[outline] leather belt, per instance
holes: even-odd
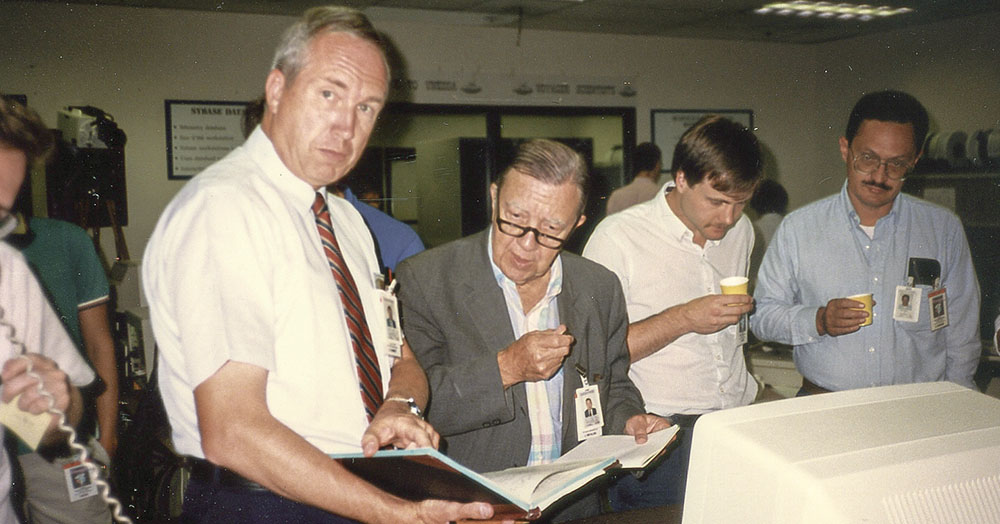
[[[822,387],[821,387],[813,383],[804,377],[802,380],[802,391],[810,395],[815,394],[828,393],[832,391]]]
[[[190,456],[184,458],[190,466],[191,478],[205,484],[216,486],[231,488],[239,488],[256,491],[269,491],[259,484],[247,479],[232,471],[222,467],[213,464],[206,460]]]

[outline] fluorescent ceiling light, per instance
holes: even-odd
[[[865,4],[859,5],[843,3],[819,2],[800,0],[789,2],[776,2],[768,4],[754,11],[758,14],[772,14],[786,16],[813,17],[843,20],[857,19],[861,21],[867,21],[911,12],[914,10],[908,7],[874,6]]]

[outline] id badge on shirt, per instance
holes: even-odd
[[[930,306],[930,327],[933,332],[948,325],[949,321],[948,319],[947,304],[946,289],[942,287],[933,291],[928,294],[928,299]]]
[[[901,285],[896,287],[893,312],[893,319],[902,322],[909,322],[913,323],[918,321],[920,313],[922,292],[921,288]]]
[[[577,430],[578,440],[582,441],[602,434],[602,428],[604,424],[603,415],[601,407],[599,391],[599,386],[595,384],[586,386],[576,389],[574,394],[576,414]]]
[[[742,345],[746,344],[748,341],[748,314],[743,314],[740,318],[737,324],[737,344]]]
[[[381,315],[377,317],[382,319],[385,324],[387,355],[394,358],[400,358],[402,355],[401,349],[403,344],[403,337],[399,319],[397,298],[392,292],[388,290],[381,289],[376,291],[379,300]]]
[[[385,346],[387,355],[392,358],[400,358],[402,354],[403,336],[398,309],[398,303],[395,293],[397,282],[392,276],[391,271],[386,275],[379,273],[373,274],[380,311],[376,318],[381,319],[385,326],[386,340]]]
[[[90,469],[78,460],[74,460],[62,466],[69,498],[70,502],[75,502],[98,494],[98,488],[93,477]]]

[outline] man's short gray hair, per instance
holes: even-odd
[[[580,154],[568,146],[556,141],[545,139],[532,139],[521,144],[518,148],[515,158],[508,168],[501,173],[497,180],[498,194],[507,174],[513,170],[536,179],[550,185],[559,185],[566,182],[572,182],[578,187],[581,196],[580,203],[580,212],[585,208],[587,198],[589,182],[589,175],[586,162]]]
[[[308,46],[311,39],[319,35],[329,33],[347,33],[358,37],[376,46],[380,50],[388,77],[390,71],[387,59],[385,42],[367,17],[356,9],[337,6],[321,6],[306,10],[301,19],[286,30],[276,50],[272,63],[272,69],[279,69],[290,81],[294,79],[304,66],[307,56]]]

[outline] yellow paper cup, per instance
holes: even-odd
[[[743,295],[747,294],[748,284],[748,278],[740,276],[726,277],[720,281],[720,285],[723,295]]]
[[[720,281],[721,290],[723,295],[746,295],[748,290],[748,278],[740,276],[726,277]],[[730,305],[739,305],[737,304],[727,304]]]
[[[864,294],[852,295],[845,298],[864,303],[863,309],[868,313],[868,317],[866,319],[860,326],[867,326],[872,324],[873,317],[873,313],[872,309],[873,305],[873,297],[871,293]]]

